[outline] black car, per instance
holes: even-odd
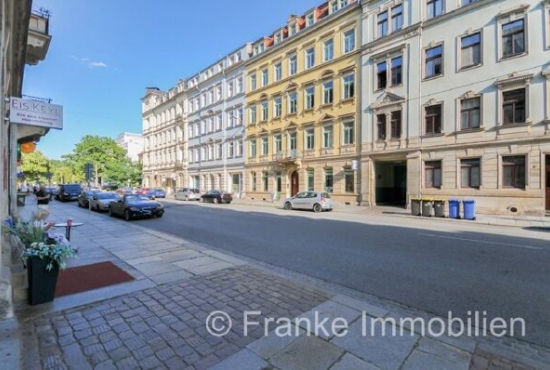
[[[217,204],[220,203],[227,203],[227,204],[231,203],[232,199],[232,195],[230,193],[222,192],[218,190],[211,190],[206,193],[202,195],[201,194],[200,202],[208,202]]]
[[[48,186],[46,187],[46,191],[50,196],[50,200],[57,196],[59,190],[58,187],[54,186]]]
[[[86,190],[81,192],[81,193],[78,197],[78,206],[81,207],[88,208],[89,206],[89,201],[93,196],[99,192],[101,192],[98,190]]]
[[[64,184],[59,186],[59,188],[58,192],[56,196],[56,199],[62,201],[70,201],[77,200],[79,195],[81,194],[83,190],[81,186],[78,184]]]
[[[153,217],[162,217],[164,213],[163,207],[160,203],[150,200],[147,196],[139,195],[124,195],[120,200],[112,202],[109,205],[108,211],[110,216],[117,216],[124,217],[125,220],[129,221],[134,218]]]

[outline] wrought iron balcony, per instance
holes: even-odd
[[[27,42],[26,63],[30,65],[35,65],[46,58],[46,55],[48,51],[51,38],[49,34],[49,19],[50,13],[46,10],[41,8],[39,11],[34,10],[32,11],[29,23],[29,28]]]
[[[282,151],[273,155],[273,161],[278,162],[295,162],[296,160],[301,158],[301,152],[295,149],[291,149],[293,150]]]

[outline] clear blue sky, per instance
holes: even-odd
[[[43,7],[51,11],[50,32],[52,39],[46,60],[35,66],[27,66],[25,72],[23,94],[51,98],[53,103],[64,106],[64,127],[62,131],[53,130],[39,142],[38,149],[51,159],[58,159],[62,154],[70,153],[83,136],[87,134],[115,137],[124,131],[141,132],[141,111],[140,100],[147,86],[156,86],[164,90],[176,85],[178,79],[192,75],[243,44],[254,41],[284,25],[290,14],[302,14],[323,0],[213,0],[207,1],[169,0],[33,0],[33,8]]]

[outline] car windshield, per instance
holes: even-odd
[[[153,190],[156,190],[154,191],[164,192],[164,189],[157,188]]]
[[[127,196],[126,199],[127,202],[146,201],[148,201],[151,200],[147,197],[138,195],[133,195],[131,196]]]
[[[113,193],[99,193],[101,194],[97,194],[98,199],[116,199],[117,197],[117,195]]]
[[[65,185],[63,188],[65,192],[81,192],[82,190],[80,186],[78,185]]]

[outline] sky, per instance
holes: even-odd
[[[33,9],[44,8],[51,12],[50,25],[51,44],[45,60],[34,66],[25,66],[23,94],[52,99],[51,103],[62,105],[64,110],[64,130],[52,130],[38,142],[38,150],[51,159],[59,159],[64,154],[69,154],[84,135],[100,135],[114,138],[124,131],[141,133],[141,101],[146,87],[154,86],[166,91],[177,84],[179,79],[188,77],[205,68],[239,47],[269,34],[285,24],[290,14],[302,14],[324,1],[320,0],[213,0],[206,1],[167,0],[33,0]]]

